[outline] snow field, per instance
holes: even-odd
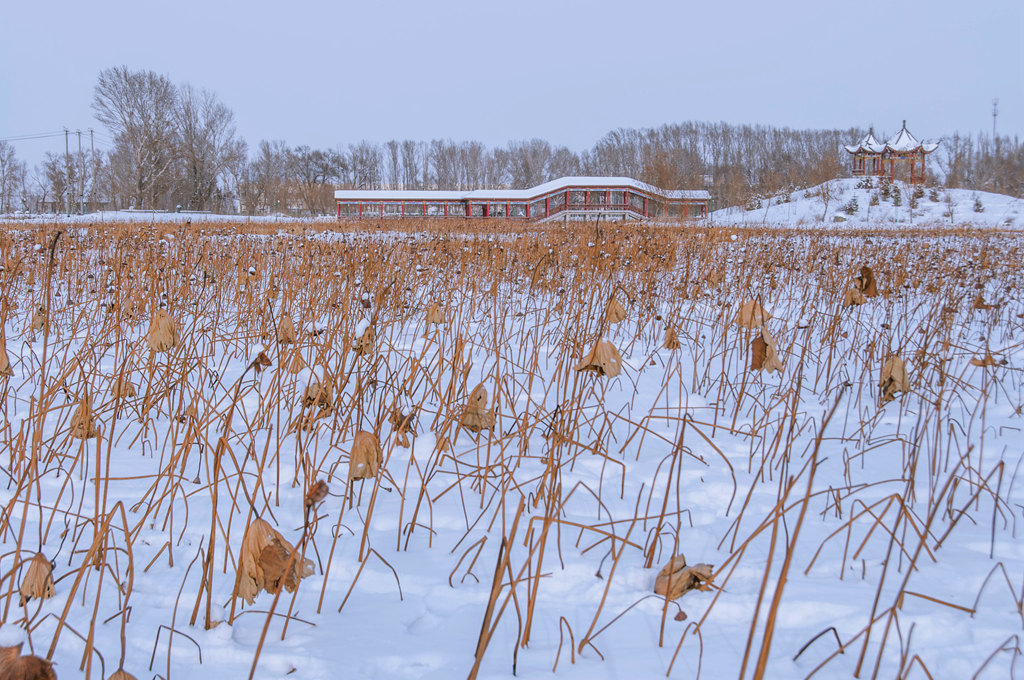
[[[1021,439],[1021,243],[1011,234],[934,228],[925,232],[686,228],[469,226],[462,230],[394,222],[352,231],[252,236],[244,226],[143,227],[38,225],[0,233],[3,331],[13,376],[0,378],[0,524],[1,644],[21,641],[57,663],[58,677],[108,677],[120,664],[137,677],[248,677],[271,678],[450,678],[471,674],[483,622],[490,633],[475,677],[570,677],[728,677],[752,674],[763,651],[765,677],[816,677],[897,676],[915,666],[937,677],[1004,677],[1023,666],[1018,654],[1024,550],[1019,543]],[[295,592],[261,593],[251,606],[233,597],[243,534],[258,514],[314,564]],[[657,571],[677,554],[715,566],[713,586],[669,602],[652,592]],[[776,374],[750,369],[752,330],[732,322],[744,300],[760,301],[785,368]],[[25,562],[39,550],[54,563],[55,597],[18,604]],[[348,481],[348,464],[358,430],[379,436],[383,464],[376,478]],[[615,378],[574,369],[601,337],[621,352],[624,372]],[[878,386],[882,363],[893,353],[907,361],[908,389],[883,404]],[[158,308],[175,318],[181,339],[169,352],[150,352],[146,333]],[[476,433],[462,425],[469,394],[483,384],[495,425]],[[863,264],[872,267],[881,294],[845,309],[842,298]],[[71,437],[75,409],[88,402],[99,437]],[[318,479],[331,491],[307,516],[302,498]],[[612,296],[626,307],[627,320],[611,325],[603,317]],[[391,415],[416,415],[406,448]],[[294,346],[276,342],[285,315],[299,332]],[[302,403],[312,384],[330,388],[327,403]],[[374,349],[357,356],[352,347],[373,326]],[[122,374],[137,394],[114,396],[110,385]],[[682,348],[664,349],[666,326],[676,329]],[[435,301],[445,321],[425,322]],[[32,328],[38,308],[48,309],[44,325]],[[272,365],[255,371],[261,351]],[[971,365],[989,353],[994,365]]]

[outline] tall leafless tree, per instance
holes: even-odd
[[[17,159],[14,146],[5,141],[0,141],[0,213],[6,213],[16,208],[15,197],[20,193],[24,193],[24,187],[27,177],[26,164]]]
[[[97,119],[107,127],[116,142],[112,159],[123,165],[120,175],[129,185],[121,188],[138,208],[154,208],[169,191],[173,165],[175,158],[176,134],[175,117],[178,92],[169,79],[152,71],[130,71],[125,65],[101,70],[94,91],[92,107]]]
[[[233,112],[218,99],[212,91],[198,90],[187,84],[178,88],[178,99],[174,114],[178,142],[177,153],[180,163],[181,178],[178,191],[187,209],[207,210],[220,182],[228,177],[227,169],[246,155],[244,141],[236,138]]]

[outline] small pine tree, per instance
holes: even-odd
[[[878,192],[872,192],[869,204],[871,206],[876,206],[880,204],[880,198]]]
[[[899,188],[893,187],[891,194],[892,198],[893,206],[898,207],[902,205],[902,194]]]
[[[912,198],[918,200],[924,197],[925,193],[924,188],[920,186],[916,186],[912,194]]]
[[[940,195],[938,189],[933,186],[929,191],[929,200],[936,203],[940,201]]]
[[[985,209],[981,201],[979,196],[975,195],[974,198],[974,204],[973,209],[975,213],[982,213]]]
[[[881,198],[884,200],[889,200],[891,196],[892,187],[890,182],[886,178],[882,178],[879,185],[880,187]]]
[[[909,202],[909,206],[912,211],[918,208],[919,200],[918,192],[916,191],[912,193]],[[923,196],[923,190],[922,193]]]
[[[847,203],[842,206],[841,210],[848,215],[854,215],[859,210],[859,205],[856,196],[854,196]]]

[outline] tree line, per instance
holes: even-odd
[[[58,212],[99,209],[207,210],[221,213],[314,215],[331,214],[335,188],[471,190],[481,188],[525,188],[567,175],[629,176],[666,189],[708,188],[718,207],[747,204],[849,174],[849,158],[841,146],[859,141],[865,130],[800,130],[761,125],[694,122],[668,124],[655,128],[613,130],[581,153],[538,139],[515,141],[492,149],[476,141],[429,140],[392,140],[382,144],[364,141],[320,149],[304,145],[292,147],[280,140],[262,140],[252,148],[237,134],[233,112],[212,91],[172,83],[165,75],[119,67],[102,70],[95,85],[91,109],[114,143],[107,152],[48,153],[33,170],[17,159],[13,145],[0,140],[0,211]],[[1024,145],[1016,138],[953,134],[942,138],[937,162],[946,186],[986,190],[1024,197]]]

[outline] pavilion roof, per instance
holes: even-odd
[[[852,154],[860,153],[879,154],[887,151],[900,153],[918,151],[925,153],[930,153],[938,147],[938,143],[923,143],[916,139],[907,128],[904,120],[901,130],[891,137],[884,144],[877,142],[871,130],[857,145],[845,145],[845,149]]]

